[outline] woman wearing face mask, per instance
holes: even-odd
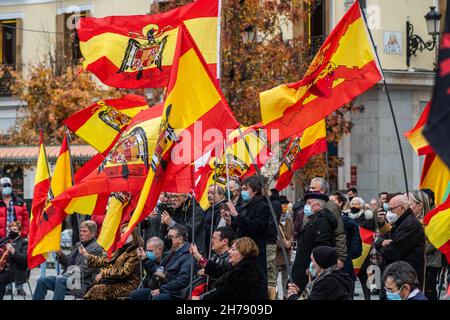
[[[343,212],[343,214],[354,220],[358,224],[360,228],[363,228],[375,232],[376,227],[375,219],[372,210],[365,210],[365,203],[363,199],[358,197],[352,199],[350,205],[350,209]],[[369,289],[366,284],[368,276],[367,273],[367,269],[370,264],[370,257],[371,256],[367,255],[357,275],[359,280],[360,280],[365,300],[371,300],[371,293]]]
[[[4,238],[8,235],[9,231],[8,227],[11,222],[16,221],[20,223],[22,227],[22,230],[20,236],[25,239],[28,235],[29,225],[29,214],[25,202],[20,198],[15,195],[12,191],[12,184],[11,179],[7,177],[4,177],[0,179],[1,196],[0,201],[0,238]]]
[[[229,251],[229,262],[232,266],[232,269],[217,279],[215,283],[215,288],[201,297],[201,300],[215,300],[219,301],[226,300],[238,301],[247,300],[268,300],[268,293],[265,272],[259,268],[257,257],[259,256],[259,250],[254,241],[248,237],[243,237],[234,241]]]
[[[27,279],[27,242],[19,236],[22,228],[19,222],[13,222],[9,224],[9,230],[8,237],[0,240],[3,243],[0,257],[5,259],[5,264],[2,263],[3,269],[0,273],[0,300],[3,300],[5,292],[6,286],[12,282],[15,282],[16,286],[25,283]]]
[[[137,253],[137,249],[143,246],[143,241],[138,232],[138,228],[135,228],[129,236],[123,247],[113,253],[112,258],[94,256],[87,253],[86,249],[80,246],[80,252],[87,260],[88,266],[92,268],[100,268],[100,273],[96,276],[95,281],[84,297],[85,300],[109,300],[116,299],[120,297],[129,296],[132,291],[138,287],[140,279],[139,272],[139,258]],[[121,231],[122,235],[126,229],[127,225],[122,225]]]
[[[289,300],[317,300],[321,301],[326,300],[352,300],[354,289],[354,283],[350,276],[339,268],[337,266],[337,253],[335,248],[325,246],[321,246],[313,249],[311,256],[311,262],[308,271],[310,280],[305,289],[300,295],[299,288],[293,283],[289,284],[288,295],[289,293]]]
[[[437,280],[442,267],[442,253],[434,247],[426,237],[425,252],[425,281],[424,288],[422,288],[425,295],[429,300],[438,300],[436,287],[437,285]],[[418,219],[423,223],[423,219],[427,213],[433,209],[431,200],[425,192],[421,191],[415,191],[410,193],[411,209]]]

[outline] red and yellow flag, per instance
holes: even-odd
[[[39,218],[42,214],[46,202],[47,196],[50,186],[50,176],[48,164],[43,141],[43,134],[41,130],[40,134],[39,151],[37,162],[35,179],[31,214],[30,219],[30,224],[28,240],[28,250],[27,255],[28,267],[30,270],[36,267],[47,259],[42,255],[33,256],[32,253],[36,242],[35,241],[36,232],[38,225]]]
[[[279,177],[275,188],[280,191],[288,187],[295,172],[296,171],[305,166],[310,158],[316,155],[327,151],[326,128],[325,120],[322,120],[314,125],[306,129],[301,136],[293,139],[287,148],[285,155],[282,157],[286,160],[282,164],[279,171]]]
[[[430,114],[431,100],[426,106],[417,123],[414,128],[404,134],[404,135],[408,140],[412,147],[418,155],[425,155],[433,152],[433,150],[423,135],[422,132],[428,120],[429,112]]]
[[[120,135],[127,127],[133,117],[143,110],[148,109],[147,101],[144,97],[132,94],[128,94],[119,99],[102,100],[74,114],[63,122],[73,132],[93,147],[102,154],[106,156],[117,141]]]
[[[352,261],[353,263],[355,273],[357,276],[364,262],[368,256],[370,252],[372,246],[374,242],[375,232],[368,229],[366,229],[361,227],[359,228],[362,241],[362,253],[360,257]]]
[[[178,174],[205,154],[214,149],[215,145],[222,142],[227,130],[238,128],[239,124],[235,119],[214,77],[200,51],[186,27],[182,24],[179,29],[174,61],[170,77],[158,141],[151,160],[151,166],[135,210],[124,234],[117,245],[122,246],[135,226],[147,216],[155,206],[161,190],[163,190],[165,184],[177,184],[180,192],[189,193],[194,187],[193,174],[184,181],[180,181]],[[205,134],[211,129],[223,138],[218,141],[207,139]]]
[[[105,84],[113,87],[126,88],[138,88],[161,87],[167,86],[175,56],[177,36],[180,25],[183,21],[193,36],[212,72],[216,74],[217,54],[218,0],[198,0],[184,6],[162,13],[150,15],[120,16],[112,16],[101,18],[95,18],[89,17],[81,18],[77,26],[81,52],[85,58],[84,68],[93,73]]]
[[[447,198],[447,200],[436,208],[427,214],[422,222],[425,224],[425,232],[428,239],[432,245],[443,253],[446,257],[448,262],[450,263],[450,198]]]
[[[222,146],[218,146],[218,155],[213,154],[205,159],[205,163],[196,166],[197,169],[194,174],[195,184],[195,192],[196,198],[203,210],[208,209],[210,205],[208,201],[208,191],[209,187],[215,184],[226,188],[227,178],[242,179],[255,173],[255,170],[252,159],[242,138],[239,134],[237,129],[228,136],[226,152],[224,154]],[[255,158],[256,164],[258,168],[263,167],[271,157],[271,152],[266,142],[257,131],[251,127],[243,130],[243,135],[252,154]]]
[[[66,216],[67,215],[63,211],[52,205],[52,199],[62,193],[67,189],[72,186],[72,174],[70,154],[67,133],[63,140],[59,155],[57,159],[47,198],[47,202],[43,213],[37,223],[37,227],[35,239],[35,246],[32,253],[33,256],[59,250],[60,248],[61,224]]]
[[[360,9],[359,2],[355,0],[355,3],[333,30],[324,43],[311,64],[303,79],[296,83],[283,85],[267,91],[260,93],[260,102],[263,126],[268,130],[279,130],[279,140],[283,140],[299,133],[319,121],[372,87],[382,79],[382,74],[376,60],[376,54],[369,38],[369,34]]]
[[[433,152],[426,155],[425,160],[423,165],[420,188],[423,189],[430,189],[434,192],[435,196],[435,202],[437,206],[444,202],[447,198],[450,191],[450,171],[445,164],[437,154]]]

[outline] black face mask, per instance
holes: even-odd
[[[10,239],[14,239],[18,237],[19,235],[19,233],[14,231],[10,231],[8,235]]]
[[[361,210],[358,208],[353,207],[350,209],[353,214],[355,214],[359,212]]]
[[[166,237],[163,242],[164,242],[164,248],[168,249],[169,251],[172,247],[172,239],[167,237]]]

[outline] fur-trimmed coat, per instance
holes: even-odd
[[[139,274],[139,259],[136,251],[137,247],[136,245],[128,246],[126,245],[114,253],[111,259],[104,257],[89,255],[87,259],[89,267],[96,268],[100,268],[101,279],[99,282],[95,282],[86,294],[84,298],[86,300],[109,300],[127,296],[135,289],[139,286],[140,277]]]

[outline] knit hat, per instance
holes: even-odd
[[[336,249],[331,247],[325,246],[321,246],[314,249],[313,248],[312,254],[318,266],[322,268],[322,269],[326,269],[332,266],[337,264],[338,256],[337,258],[337,253]]]

